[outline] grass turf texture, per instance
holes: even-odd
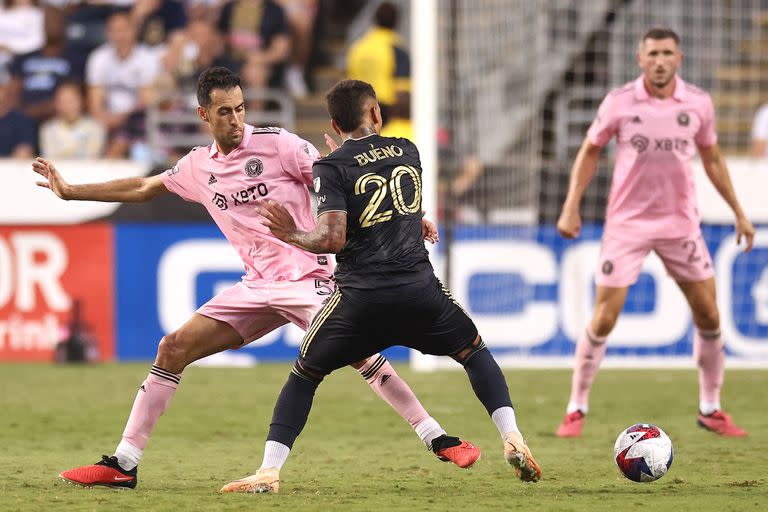
[[[552,435],[563,414],[570,378],[569,371],[505,370],[522,429],[544,472],[539,484],[522,484],[503,461],[499,434],[472,393],[464,372],[457,371],[417,374],[402,366],[397,367],[430,411],[450,433],[463,436],[483,449],[483,458],[469,471],[441,462],[424,449],[411,429],[350,369],[339,370],[320,386],[308,425],[283,469],[280,495],[221,495],[216,492],[227,481],[253,473],[260,463],[264,438],[276,397],[291,367],[287,362],[248,369],[189,368],[168,412],[158,423],[139,469],[139,487],[134,491],[78,488],[56,478],[61,470],[98,461],[102,453],[111,454],[119,438],[138,386],[146,375],[148,364],[84,366],[0,365],[0,510],[143,510],[503,510],[585,511],[590,510],[768,510],[768,418],[765,395],[768,371],[732,370],[727,375],[724,402],[739,424],[751,432],[747,439],[724,439],[695,427],[697,379],[694,370],[602,370],[592,395],[592,411],[581,440],[562,440]],[[619,476],[612,459],[613,441],[623,428],[640,421],[658,424],[672,437],[676,454],[670,473],[653,484],[636,484]]]

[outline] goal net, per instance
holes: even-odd
[[[411,52],[435,51],[437,65],[435,70],[438,177],[437,195],[442,243],[436,258],[441,276],[475,320],[486,343],[503,364],[557,366],[570,364],[576,339],[590,318],[593,301],[593,281],[614,157],[612,144],[603,151],[597,173],[582,202],[582,236],[566,243],[554,229],[566,192],[571,165],[602,98],[612,89],[640,76],[635,56],[640,37],[649,27],[671,27],[681,36],[684,61],[679,73],[684,79],[712,93],[718,121],[719,142],[728,159],[735,185],[747,213],[756,223],[768,221],[768,209],[753,190],[759,186],[768,191],[768,164],[749,158],[750,127],[757,108],[768,99],[768,5],[759,0],[598,0],[587,2],[560,0],[447,0],[433,2],[437,36],[433,46],[413,42]],[[704,235],[715,262],[723,331],[733,364],[768,364],[768,230],[759,229],[755,250],[747,256],[734,249],[732,216],[699,168],[697,175]],[[647,259],[637,284],[630,289],[625,309],[609,340],[608,365],[689,365],[693,324],[685,301],[655,255]],[[416,368],[433,369],[449,362],[414,354],[411,361]]]

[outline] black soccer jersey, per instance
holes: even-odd
[[[332,211],[347,211],[346,245],[337,256],[336,281],[341,288],[368,289],[379,289],[423,281],[434,274],[422,236],[422,175],[418,150],[408,139],[384,137],[374,134],[360,139],[349,139],[337,150],[314,164],[313,171],[315,191],[318,195],[318,215]]]

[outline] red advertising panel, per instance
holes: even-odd
[[[88,357],[103,360],[112,360],[114,355],[113,258],[113,227],[105,224],[46,227],[18,227],[0,226],[0,361],[52,361],[57,344],[69,336],[75,305],[79,305],[83,339],[89,342]]]

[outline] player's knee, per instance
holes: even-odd
[[[599,337],[603,337],[608,336],[614,327],[617,321],[619,312],[617,311],[613,311],[606,307],[598,307],[595,311],[591,326],[594,334]]]
[[[697,311],[694,312],[694,318],[697,328],[707,331],[713,331],[719,329],[719,310],[715,307],[708,307],[706,308],[701,308]]]
[[[295,375],[299,377],[314,383],[318,385],[321,383],[325,376],[324,374],[310,369],[305,367],[301,362],[302,361],[297,360],[294,365],[292,372]]]
[[[475,354],[482,350],[486,349],[486,347],[480,336],[476,336],[478,337],[473,341],[471,345],[460,351],[452,356],[452,358],[462,365],[466,365],[467,361]]]
[[[188,351],[189,345],[187,342],[187,336],[177,331],[163,337],[159,343],[157,359],[158,365],[165,369],[174,373],[180,373],[188,363]]]

